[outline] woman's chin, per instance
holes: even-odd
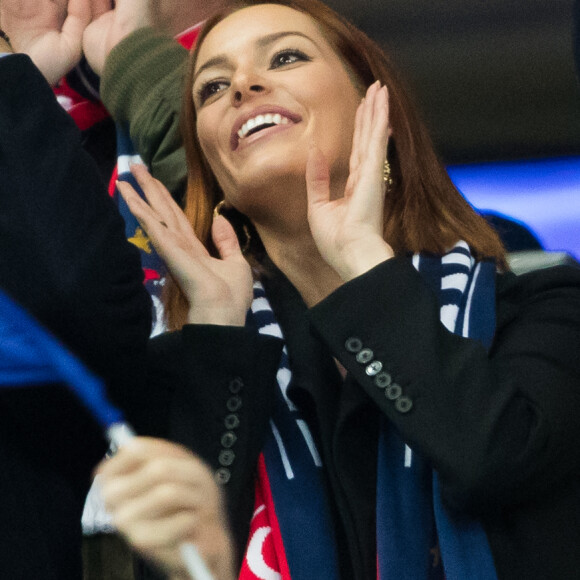
[[[297,159],[296,156],[292,159],[287,156],[283,157],[278,155],[265,155],[263,156],[258,156],[250,162],[246,163],[236,177],[238,191],[245,191],[260,190],[266,188],[272,188],[272,191],[279,195],[281,186],[288,188],[305,187],[306,158]]]

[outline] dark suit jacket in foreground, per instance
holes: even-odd
[[[150,328],[150,302],[142,284],[142,275],[137,251],[126,242],[123,224],[91,158],[82,151],[78,129],[56,101],[50,88],[26,56],[13,55],[0,58],[0,287],[56,335],[95,372],[105,378],[111,397],[125,408],[131,408],[144,380],[144,356]],[[80,551],[81,531],[80,520],[91,471],[107,447],[98,426],[62,384],[0,392],[0,539],[0,578],[30,580],[66,580],[82,578]]]
[[[378,417],[382,414],[397,428],[411,448],[429,458],[438,471],[444,501],[450,509],[480,518],[488,537],[500,580],[570,580],[580,576],[580,270],[562,267],[520,276],[497,276],[497,333],[489,355],[480,343],[451,334],[440,324],[438,301],[408,261],[396,257],[343,286],[317,306],[308,311],[294,288],[280,275],[264,282],[287,342],[294,377],[287,394],[298,403],[319,444],[333,501],[344,579],[375,579],[375,497]],[[244,386],[240,393],[239,424],[234,430],[238,438],[232,448],[236,456],[225,487],[238,550],[243,553],[253,506],[253,475],[272,400],[280,344],[245,329],[187,326],[183,331],[158,337],[151,342],[152,381],[147,391],[151,410],[142,409],[142,430],[180,441],[202,455],[218,474],[221,467],[219,457],[228,409],[232,378],[241,377]],[[348,337],[358,336],[413,401],[412,411],[401,414],[345,347]],[[349,373],[343,382],[331,357],[338,359]]]

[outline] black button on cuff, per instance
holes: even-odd
[[[392,383],[385,389],[385,395],[388,400],[394,401],[400,398],[402,394],[402,388],[396,383]]]
[[[237,440],[237,436],[233,432],[229,431],[225,433],[223,433],[223,434],[220,441],[221,441],[221,445],[225,448],[230,448],[234,445]]]
[[[349,337],[345,343],[345,347],[348,352],[354,353],[358,353],[362,348],[362,342],[359,338],[353,337]]]
[[[230,430],[235,429],[239,426],[240,422],[240,421],[239,417],[235,414],[230,414],[225,417],[224,422],[226,429]]]
[[[395,409],[402,414],[407,413],[412,409],[413,403],[411,399],[405,396],[404,396],[397,399],[395,403]]]
[[[372,350],[368,348],[364,348],[357,353],[356,357],[355,357],[357,362],[364,364],[368,363],[374,358],[374,354]]]
[[[377,387],[382,389],[387,387],[391,384],[392,380],[391,376],[389,373],[385,372],[381,372],[375,376],[374,382]]]
[[[242,405],[242,399],[238,396],[232,396],[227,400],[226,405],[227,409],[232,413],[238,410],[239,410]]]
[[[223,485],[228,483],[229,482],[231,478],[231,474],[230,470],[224,467],[223,467],[216,470],[215,475],[216,482]]]
[[[232,379],[229,384],[229,390],[232,394],[236,394],[240,392],[242,389],[244,385],[243,380],[239,377],[235,377],[237,378]]]
[[[235,454],[232,450],[228,449],[223,449],[225,450],[220,451],[218,458],[220,465],[225,466],[231,466],[233,463],[235,458]]]

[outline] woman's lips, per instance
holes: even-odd
[[[264,105],[254,109],[238,118],[232,129],[230,142],[232,150],[236,150],[242,140],[249,139],[255,135],[267,130],[271,133],[286,129],[291,125],[298,123],[302,120],[301,116],[291,112],[279,106]]]

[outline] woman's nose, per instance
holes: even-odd
[[[244,75],[240,75],[232,84],[232,104],[235,106],[239,106],[247,100],[266,91],[266,85],[262,80],[254,78],[252,79]]]

